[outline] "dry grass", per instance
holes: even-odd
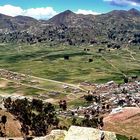
[[[140,139],[140,108],[126,108],[122,113],[118,113],[107,117],[104,119],[105,123],[105,130],[112,131],[113,131],[120,134],[128,136],[132,136]]]
[[[13,115],[3,110],[0,110],[0,116],[5,115],[7,116],[6,131],[6,136],[9,137],[21,137],[22,135],[20,131],[21,127],[20,122],[19,124],[19,120],[18,122]],[[3,126],[1,123],[0,125],[3,130]]]

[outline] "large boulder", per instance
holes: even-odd
[[[102,131],[97,129],[85,127],[71,126],[69,130],[68,129],[68,134],[66,136],[64,140],[100,140],[102,136],[103,134],[104,136],[104,140],[117,140],[116,135],[114,132]]]

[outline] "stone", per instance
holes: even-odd
[[[101,135],[104,134],[105,138],[104,136],[104,140],[117,140],[116,135],[114,132],[102,131],[98,129],[85,127],[73,126],[72,125],[68,131],[68,134],[66,136],[64,140],[99,140],[101,139]]]

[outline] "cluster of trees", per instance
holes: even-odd
[[[84,98],[87,102],[91,102],[91,101],[95,100],[96,103],[100,103],[101,99],[100,96],[96,96],[92,95],[88,94],[90,95],[85,95]]]
[[[57,118],[56,113],[54,106],[50,103],[43,103],[42,100],[34,99],[31,101],[27,100],[26,98],[24,99],[17,99],[13,101],[12,101],[10,97],[6,99],[5,98],[4,105],[8,112],[12,113],[21,123],[21,132],[26,136],[30,134],[30,135],[39,136],[43,136],[47,134],[49,128],[57,128],[59,123],[59,119]]]
[[[67,104],[66,100],[61,100],[60,99],[59,104],[60,109],[63,109],[65,111],[67,108]]]
[[[78,120],[74,117],[72,120],[72,124],[75,125],[80,126],[89,127],[98,128],[96,127],[102,128],[104,125],[103,121],[103,117],[97,118],[99,117],[90,118],[90,115],[86,114],[85,115],[84,119],[80,120]]]
[[[100,126],[101,127],[105,126],[104,125],[102,116],[101,118],[95,118],[97,117],[93,118],[89,118],[91,117],[87,114],[86,114],[84,119],[82,121],[82,126],[89,127],[91,127],[96,128]]]

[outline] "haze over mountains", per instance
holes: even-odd
[[[91,44],[100,44],[104,43],[105,44],[113,42],[114,43],[122,44],[127,43],[140,44],[140,11],[139,11],[135,9],[130,9],[129,11],[119,10],[115,10],[105,14],[97,15],[88,15],[76,14],[69,10],[63,12],[59,14],[48,20],[37,20],[33,18],[29,17],[21,16],[12,17],[1,14],[0,15],[0,42],[14,42],[27,43],[48,42],[63,43],[71,45],[77,45],[90,43]]]

